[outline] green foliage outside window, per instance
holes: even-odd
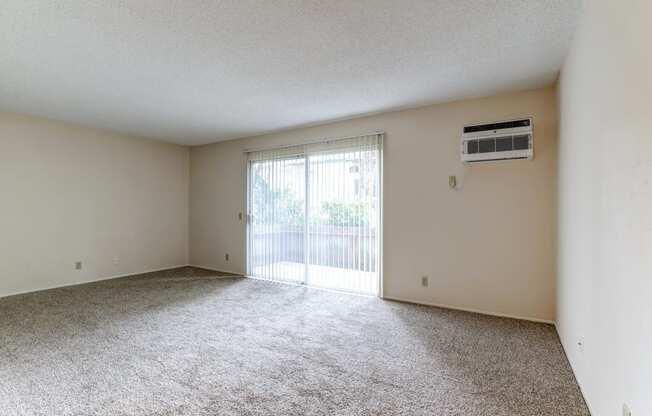
[[[316,219],[319,224],[339,226],[364,226],[368,224],[369,220],[369,209],[367,204],[362,202],[322,202],[321,209]]]
[[[291,189],[275,190],[270,188],[267,182],[257,175],[253,183],[254,189],[253,195],[256,199],[253,203],[255,221],[260,224],[271,224],[291,226],[301,226],[305,224],[305,211],[304,202]],[[370,211],[368,203],[360,201],[345,202],[339,201],[325,201],[316,211],[311,212],[311,224],[338,226],[365,226],[369,224]]]

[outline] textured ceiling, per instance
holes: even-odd
[[[370,113],[505,91],[539,87],[553,83],[561,66],[580,10],[580,0],[277,0],[1,0],[0,5],[0,110],[31,114],[185,144],[200,144]]]

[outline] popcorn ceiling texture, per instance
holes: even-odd
[[[216,273],[190,268],[172,270],[0,299],[0,414],[4,416],[55,415],[59,416],[194,415],[342,415],[589,416],[553,326],[395,302],[240,278],[218,278]]]
[[[580,0],[525,1],[521,0],[363,0],[299,1],[224,0],[218,1],[149,0],[131,1],[103,0],[73,1],[3,0],[0,17],[0,110],[26,113],[185,144],[200,144],[376,112],[549,85],[556,80],[579,13]]]

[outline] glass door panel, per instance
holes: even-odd
[[[307,235],[308,243],[308,264],[307,281],[310,285],[353,292],[377,295],[379,284],[379,243],[378,239],[379,221],[379,197],[378,150],[360,150],[354,151],[310,155],[308,159],[309,178],[308,217]]]
[[[293,158],[256,161],[249,164],[250,207],[249,234],[249,273],[255,277],[266,279],[302,283],[306,282],[304,241],[305,227],[305,192],[306,188],[305,173],[306,158]]]

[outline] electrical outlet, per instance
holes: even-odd
[[[113,265],[118,265],[120,262],[120,258],[118,256],[114,256],[113,261]]]
[[[227,261],[229,261],[229,257],[230,257],[228,253],[226,253],[225,256],[225,261],[229,262]]]
[[[625,416],[632,416],[632,414],[627,404],[623,404],[623,410],[622,415]]]
[[[422,276],[421,279],[421,285],[424,287],[428,287],[429,285],[429,277],[427,276]]]
[[[241,222],[243,218],[243,213],[241,212],[239,212],[238,214],[238,218]]]
[[[583,337],[579,337],[577,343],[578,349],[581,354],[585,353],[584,352],[584,350],[585,344],[584,339]]]
[[[81,261],[77,261],[76,263],[75,261],[74,267],[75,265],[75,270],[81,270],[82,268],[82,263]]]

